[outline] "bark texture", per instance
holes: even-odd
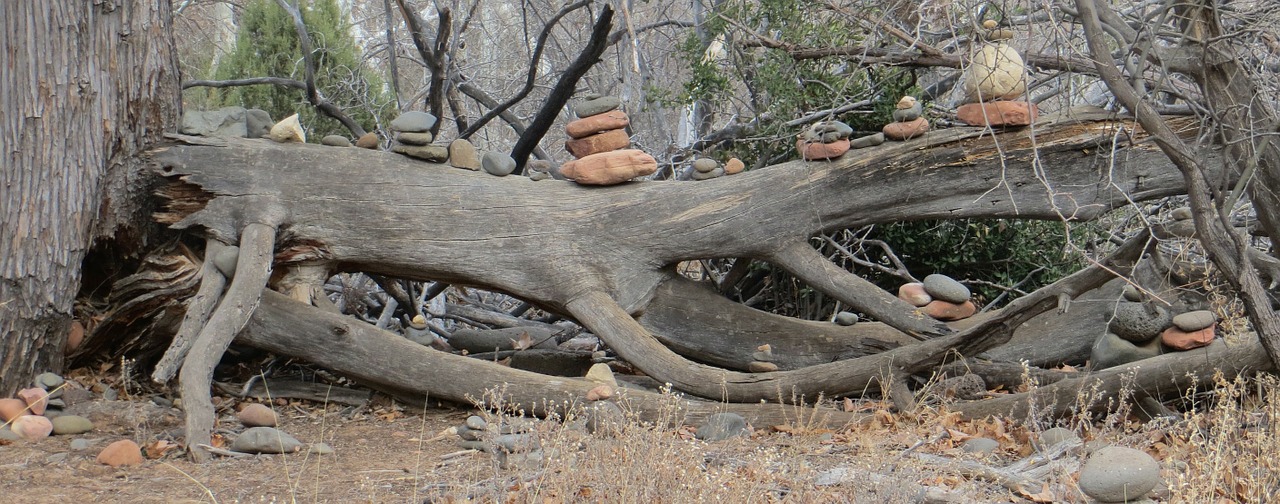
[[[0,395],[6,396],[28,383],[34,373],[62,368],[65,342],[73,316],[73,299],[80,286],[82,262],[91,245],[95,223],[103,235],[137,231],[123,223],[137,216],[128,210],[128,179],[139,180],[137,153],[174,125],[179,113],[177,63],[171,36],[169,3],[132,0],[70,2],[0,2],[0,61],[0,148],[4,168],[0,173],[0,314]],[[115,204],[101,205],[106,194],[121,197]]]

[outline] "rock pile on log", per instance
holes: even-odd
[[[618,110],[621,101],[615,97],[602,97],[596,96],[574,105],[574,111],[578,119],[565,126],[571,139],[566,142],[566,150],[576,158],[561,167],[560,172],[563,176],[580,184],[593,185],[613,185],[626,182],[636,177],[652,174],[657,170],[657,162],[653,157],[639,150],[630,149],[630,138],[625,129],[630,120],[624,111]]]
[[[974,56],[964,78],[964,104],[957,108],[957,120],[972,126],[1008,127],[1029,125],[1038,115],[1038,107],[1026,100],[1026,66],[1017,51],[1007,44],[1014,34],[1011,30],[998,28],[998,24],[993,20],[986,20],[983,25],[986,30],[982,46]]]

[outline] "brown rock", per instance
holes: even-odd
[[[566,140],[566,150],[579,159],[595,154],[628,148],[631,140],[624,130],[616,129],[577,139]]]
[[[434,136],[429,132],[398,132],[395,137],[396,141],[406,145],[430,145],[434,138]]]
[[[21,399],[5,398],[0,400],[0,421],[7,422],[27,413],[27,403]]]
[[[963,105],[957,108],[957,120],[973,126],[980,126],[989,125],[993,127],[1020,126],[1027,126],[1038,117],[1038,108],[1033,103],[1022,101],[999,101],[979,104],[975,103]]]
[[[84,338],[85,328],[78,320],[73,320],[71,325],[70,330],[64,349],[64,353],[69,353],[78,347]]]
[[[476,149],[472,143],[465,139],[455,139],[448,145],[448,155],[451,166],[475,171],[479,171],[482,167],[479,155]]]
[[[629,119],[626,113],[620,110],[614,110],[573,121],[566,126],[566,130],[569,136],[576,139],[583,138],[605,131],[622,129],[629,125]]]
[[[628,181],[636,177],[654,173],[657,168],[656,159],[639,150],[626,149],[595,154],[565,163],[560,170],[563,176],[580,184],[595,185],[612,185]]]
[[[377,134],[373,132],[368,132],[360,137],[354,144],[358,147],[368,149],[377,149],[380,143]]]
[[[918,282],[905,283],[899,288],[898,295],[899,298],[917,307],[924,307],[934,300],[926,291],[923,284]]]
[[[34,415],[22,415],[13,419],[9,426],[10,430],[25,440],[34,442],[49,436],[53,428],[52,422],[46,417]]]
[[[441,163],[448,160],[449,152],[447,147],[438,145],[415,146],[402,144],[397,144],[392,147],[393,152],[405,155],[413,158],[435,163]]]
[[[921,309],[925,314],[935,319],[943,321],[952,321],[961,320],[970,317],[976,313],[977,309],[975,305],[970,300],[960,304],[939,300],[934,300]]]
[[[965,103],[988,102],[1004,99],[1009,100],[1018,99],[1025,96],[1027,82],[1025,64],[1015,49],[1003,42],[984,43],[972,59],[970,66],[965,72],[964,83]]]
[[[839,157],[850,149],[849,139],[845,139],[830,143],[812,143],[801,140],[797,140],[797,149],[804,160],[827,160]]]
[[[724,171],[726,175],[736,174],[745,170],[745,164],[739,159],[735,157],[729,159],[724,166]]]
[[[882,130],[885,136],[890,139],[902,141],[921,136],[928,131],[930,126],[928,120],[922,116],[912,121],[891,123],[885,126]]]
[[[761,373],[778,371],[778,366],[771,362],[753,361],[748,364],[748,371],[752,373]]]
[[[140,448],[135,442],[129,440],[121,440],[112,443],[102,450],[96,458],[96,462],[114,467],[118,467],[130,465],[140,465],[143,461]]]
[[[259,403],[252,403],[245,406],[242,410],[237,413],[237,417],[245,427],[275,427],[278,423],[278,418],[275,412],[271,408]]]
[[[38,415],[43,414],[48,405],[48,392],[41,388],[37,387],[33,387],[20,390],[17,394],[18,398],[22,399],[28,406],[29,414]]]
[[[1192,332],[1184,331],[1175,326],[1169,328],[1164,330],[1161,335],[1161,340],[1163,344],[1176,350],[1180,350],[1184,351],[1206,346],[1212,343],[1215,337],[1216,322],[1208,327],[1197,331]]]
[[[586,399],[591,402],[609,399],[613,396],[613,388],[608,385],[600,385],[589,390],[586,395]]]

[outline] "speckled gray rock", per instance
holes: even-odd
[[[1191,332],[1199,331],[1209,327],[1217,321],[1216,316],[1213,312],[1206,310],[1199,310],[1180,314],[1173,317],[1172,323],[1182,331]]]
[[[1140,500],[1159,483],[1159,464],[1147,453],[1127,447],[1110,446],[1095,451],[1084,464],[1080,471],[1078,485],[1083,493],[1102,502],[1130,502]]]
[[[720,177],[720,176],[724,175],[724,169],[718,166],[709,172],[700,172],[695,170],[691,175],[691,178],[696,181],[707,180]]]
[[[1154,338],[1147,342],[1139,345],[1124,339],[1114,334],[1108,333],[1098,339],[1092,348],[1090,361],[1093,370],[1099,370],[1117,366],[1160,355],[1163,351],[1158,338]]]
[[[574,112],[577,117],[582,118],[604,113],[618,108],[620,104],[619,98],[611,96],[605,96],[578,102],[573,108]]]
[[[1116,307],[1113,315],[1108,324],[1109,331],[1129,341],[1141,344],[1149,341],[1158,336],[1161,332],[1172,324],[1172,316],[1162,307],[1140,303],[1128,302],[1119,302]]]
[[[700,158],[694,161],[693,166],[697,172],[706,173],[713,171],[721,165],[714,159],[710,158]]]
[[[94,429],[94,424],[88,419],[81,416],[73,415],[61,415],[51,420],[53,428],[53,434],[60,435],[73,435],[88,432]]]
[[[434,136],[429,132],[401,132],[394,135],[397,142],[408,145],[430,145],[434,138]]]
[[[585,415],[586,419],[585,426],[589,433],[601,436],[613,437],[621,433],[626,421],[624,413],[618,405],[611,401],[595,401],[586,407]]]
[[[391,122],[390,128],[396,131],[405,132],[422,132],[430,130],[436,123],[437,119],[435,116],[429,113],[420,111],[412,111],[403,113]]]
[[[320,140],[322,145],[338,147],[351,147],[352,145],[351,141],[346,137],[341,135],[327,135]]]
[[[946,379],[938,383],[938,387],[945,396],[958,398],[964,400],[973,400],[980,399],[986,396],[987,390],[985,381],[981,376],[974,374],[966,374]]]
[[[855,324],[858,320],[857,314],[845,311],[841,311],[836,314],[835,319],[835,323],[842,326],[850,326]]]
[[[719,441],[747,434],[745,418],[735,413],[719,413],[710,416],[698,427],[695,433],[696,438],[706,441]]]
[[[237,437],[230,447],[232,451],[244,453],[263,454],[294,453],[301,450],[303,444],[295,438],[283,432],[271,427],[253,427],[246,430]]]
[[[976,437],[965,441],[961,447],[964,452],[986,454],[992,453],[999,448],[999,443],[992,439],[981,437]]]
[[[470,429],[475,430],[483,430],[487,428],[487,423],[482,417],[475,415],[470,415],[465,421],[465,426]]]
[[[275,123],[269,113],[264,110],[255,108],[246,110],[246,138],[261,138],[267,134]]]
[[[234,277],[238,263],[239,251],[238,246],[232,245],[223,247],[212,258],[213,264],[219,272],[229,279]]]
[[[1060,427],[1055,427],[1046,430],[1039,435],[1041,445],[1045,448],[1051,447],[1065,441],[1079,441],[1080,439],[1074,432],[1068,429]]]
[[[505,176],[511,174],[516,168],[516,162],[512,157],[504,153],[493,151],[488,151],[482,156],[481,163],[483,170],[488,173],[497,176]]]
[[[965,286],[959,282],[945,275],[939,274],[930,274],[922,281],[926,292],[936,299],[954,303],[963,303],[970,300],[971,295],[970,290]]]
[[[442,163],[448,159],[448,151],[446,147],[435,145],[417,146],[398,144],[392,147],[393,152],[405,155],[413,158],[435,163]]]
[[[875,146],[883,144],[886,140],[883,133],[877,133],[865,136],[850,140],[850,145],[851,149],[857,149]]]

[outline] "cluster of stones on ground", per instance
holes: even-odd
[[[1174,315],[1154,300],[1148,299],[1136,287],[1129,285],[1124,290],[1123,299],[1117,302],[1107,325],[1107,332],[1096,341],[1093,347],[1090,361],[1093,369],[1104,369],[1176,351],[1186,351],[1207,346],[1216,342],[1217,316],[1210,310],[1194,310]]]
[[[33,386],[19,390],[14,398],[0,398],[0,439],[12,441],[23,440],[33,442],[38,441],[52,435],[77,435],[93,430],[93,423],[88,419],[80,416],[63,413],[67,403],[63,396],[66,390],[66,381],[57,374],[47,372],[37,375],[33,381]]]

